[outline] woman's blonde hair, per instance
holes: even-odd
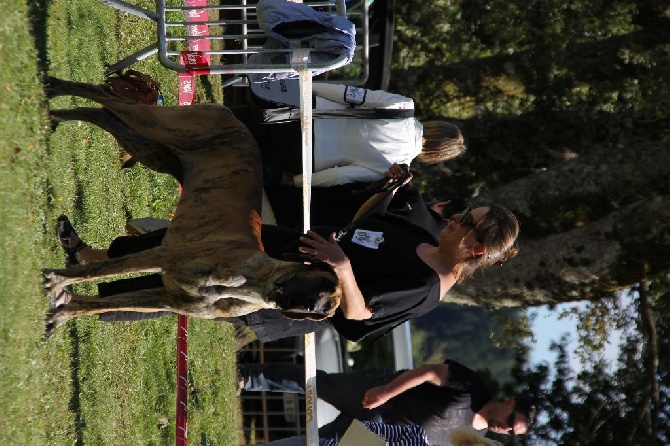
[[[501,266],[503,262],[516,256],[518,252],[518,248],[517,239],[520,227],[518,221],[512,212],[501,205],[490,205],[488,212],[476,223],[476,225],[474,229],[477,241],[485,246],[486,250],[484,254],[474,257],[462,262],[457,281],[459,283],[472,274],[478,268],[483,266],[496,265]]]
[[[456,125],[443,121],[428,121],[423,124],[423,145],[422,150],[417,157],[417,160],[424,163],[435,163],[445,161],[457,157],[466,151],[466,147],[464,143],[464,139],[459,129]]]

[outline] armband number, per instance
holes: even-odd
[[[367,90],[363,88],[351,86],[346,86],[344,94],[344,101],[349,104],[354,105],[361,105],[365,103],[366,93],[367,95]]]

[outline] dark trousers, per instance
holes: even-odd
[[[341,436],[348,427],[352,418],[367,421],[383,422],[391,412],[390,406],[392,401],[374,409],[366,409],[362,407],[363,398],[367,390],[373,387],[386,384],[398,373],[392,370],[380,368],[370,368],[346,373],[338,373],[330,374],[318,369],[316,377],[317,396],[339,410],[341,414],[332,422],[319,429],[319,434],[325,438]],[[244,391],[266,391],[296,393],[304,393],[305,370],[303,365],[291,363],[269,363],[267,364],[243,364],[238,366],[239,373],[244,380]]]
[[[312,226],[328,226],[343,227],[350,223],[358,210],[373,194],[364,190],[368,183],[358,182],[326,187],[312,187],[311,193],[310,218]],[[303,229],[303,205],[302,188],[286,186],[271,186],[265,185],[265,191],[273,210],[277,225],[299,230]]]
[[[158,230],[136,236],[122,236],[117,238],[111,243],[107,253],[109,258],[116,258],[150,249],[160,245],[167,229]],[[112,282],[98,284],[99,297],[104,297],[127,292],[143,289],[158,288],[163,286],[160,274],[152,274],[135,278],[117,280]]]
[[[259,146],[264,166],[288,172],[300,172],[302,168],[302,139],[300,121],[272,124],[261,124],[260,111],[254,107],[246,106],[229,107],[236,118],[247,126]]]
[[[260,124],[259,109],[248,106],[230,107],[234,115],[247,126],[258,143],[261,153],[264,167],[283,172],[300,173],[302,169],[302,141],[300,121],[274,124]],[[311,224],[315,226],[327,225],[342,227],[350,223],[358,209],[372,194],[364,190],[368,183],[357,182],[342,185],[312,188],[311,213]],[[303,228],[302,215],[303,202],[302,189],[298,187],[282,186],[271,181],[264,181],[265,192],[271,205],[278,225],[300,230]]]

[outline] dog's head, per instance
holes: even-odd
[[[333,315],[340,303],[342,293],[338,278],[331,266],[323,262],[308,264],[297,262],[287,262],[276,274],[270,286],[270,296],[280,308],[283,315],[291,319],[304,320],[322,320]]]

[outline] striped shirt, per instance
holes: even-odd
[[[362,422],[367,429],[385,439],[387,446],[429,446],[425,432],[419,425],[397,425],[364,421]],[[319,442],[319,446],[337,446],[339,439],[325,439],[321,438]]]

